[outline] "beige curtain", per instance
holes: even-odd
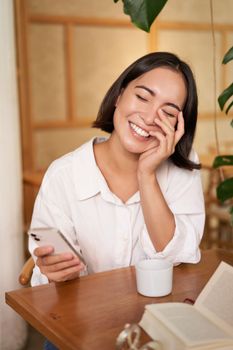
[[[26,324],[9,306],[5,304],[5,291],[13,290],[19,287],[17,280],[19,270],[23,263],[23,252],[22,211],[21,165],[19,120],[17,90],[15,60],[15,48],[13,8],[13,0],[0,0],[0,21],[1,25],[0,38],[0,53],[1,51],[0,63],[0,167],[0,271],[0,350],[15,350],[23,348],[26,338]]]

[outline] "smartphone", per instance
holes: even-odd
[[[28,234],[35,242],[40,247],[49,245],[54,247],[54,253],[52,254],[58,254],[63,253],[70,252],[77,256],[84,264],[86,264],[83,257],[82,256],[78,251],[74,245],[66,238],[62,232],[57,229],[53,228],[37,228],[33,229],[29,229]]]

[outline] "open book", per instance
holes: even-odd
[[[220,350],[233,350],[233,267],[223,262],[222,261],[193,305],[182,303],[167,303],[146,305],[144,314],[139,324],[150,336],[152,339],[160,341],[164,350],[185,350],[189,349],[198,350],[216,349]]]

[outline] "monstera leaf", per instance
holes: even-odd
[[[151,25],[162,9],[165,5],[167,1],[168,0],[122,0],[124,7],[124,13],[130,16],[131,18],[132,23],[139,28],[147,32],[151,31],[150,30]],[[114,0],[115,3],[119,1],[120,0]]]
[[[221,109],[222,111],[226,103],[233,95],[233,83],[232,83],[222,92],[218,99],[218,100],[219,105]],[[233,101],[232,101],[227,108],[225,112],[227,114],[230,109],[233,105]]]
[[[232,166],[233,164],[233,156],[231,155],[227,155],[225,156],[217,156],[214,161],[213,166],[215,168],[217,168],[221,166]]]
[[[217,190],[217,195],[219,199],[223,202],[231,198],[233,198],[233,177],[232,177],[223,181],[218,185]]]
[[[217,190],[217,196],[221,202],[223,202],[231,198],[233,198],[233,179],[232,177],[223,181],[218,185]],[[223,166],[233,166],[233,156],[229,155],[225,155],[227,156],[217,156],[214,161],[213,166],[215,168],[217,168]],[[231,208],[231,212],[233,209],[233,208]]]
[[[233,83],[231,83],[220,95],[218,98],[218,102],[221,110],[223,110],[226,103],[233,95]],[[229,61],[233,60],[233,47],[231,47],[225,55],[222,62],[224,64],[228,63]],[[227,114],[232,106],[233,106],[233,100],[228,106],[226,109],[225,113]],[[231,126],[233,122],[232,120],[231,124]]]
[[[233,47],[231,47],[225,55],[222,62],[224,64],[228,63],[230,60],[233,60]]]

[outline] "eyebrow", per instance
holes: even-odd
[[[166,103],[167,106],[169,106],[173,107],[179,111],[180,113],[181,110],[176,104],[172,103]]]
[[[153,97],[155,96],[155,92],[149,88],[143,85],[138,85],[134,88],[140,88],[145,90],[150,93]],[[176,104],[168,102],[169,103],[165,103],[165,105],[173,107],[179,111],[180,113],[181,109]]]
[[[143,85],[138,85],[134,88],[141,88],[147,91],[148,92],[153,96],[155,96],[155,92],[147,87]]]

